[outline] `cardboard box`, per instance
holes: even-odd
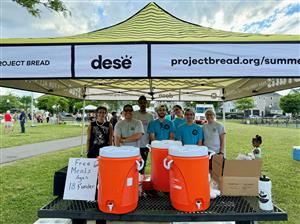
[[[260,159],[250,160],[230,160],[224,159],[222,155],[215,155],[212,159],[212,178],[217,182],[220,189],[222,195],[233,196],[258,196],[258,183],[261,172],[262,161]]]

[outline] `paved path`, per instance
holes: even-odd
[[[0,149],[0,164],[8,163],[11,162],[22,159],[31,157],[45,153],[66,149],[79,146],[81,145],[81,136],[77,136],[79,137],[74,137],[70,138],[54,140],[32,144]],[[86,142],[86,136],[84,136],[84,145]]]

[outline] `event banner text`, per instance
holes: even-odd
[[[63,78],[139,78],[158,77],[181,78],[196,77],[200,78],[207,77],[300,77],[300,43],[294,43],[210,43],[203,44],[116,44],[112,45],[106,44],[91,45],[57,46],[44,45],[38,46],[1,46],[0,66],[1,72],[0,79],[23,79],[48,78],[52,79]]]

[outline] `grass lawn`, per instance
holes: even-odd
[[[267,175],[271,178],[273,185],[272,191],[274,204],[287,211],[289,218],[289,222],[280,222],[283,224],[299,224],[300,198],[300,162],[292,161],[292,146],[296,145],[300,145],[300,130],[283,128],[261,127],[226,122],[227,140],[227,150],[229,158],[235,158],[239,152],[248,152],[252,150],[251,140],[254,135],[258,134],[263,137],[262,151],[263,157],[263,173]],[[67,165],[68,157],[79,157],[79,148],[72,149],[45,155],[16,162],[6,166],[2,166],[0,171],[1,177],[0,189],[1,201],[1,216],[0,223],[19,224],[29,224],[34,222],[37,218],[36,214],[38,209],[53,199],[52,193],[53,177],[55,171]],[[266,224],[272,222],[262,222]],[[149,172],[149,166],[146,170]]]
[[[34,127],[30,127],[30,122],[26,124],[26,133],[20,133],[20,126],[16,123],[15,123],[13,132],[8,134],[4,134],[4,126],[0,124],[0,148],[3,148],[15,146],[40,142],[57,139],[65,138],[69,137],[80,136],[82,130],[81,126],[77,125],[68,125],[64,124],[56,125],[51,125],[43,123],[38,125]]]

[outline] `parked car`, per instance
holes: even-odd
[[[260,116],[256,115],[250,115],[249,118],[251,119],[255,119],[262,118]]]
[[[229,114],[225,116],[227,120],[228,119],[242,119],[245,117],[243,115],[237,114]]]
[[[289,116],[283,115],[275,115],[271,118],[276,118],[285,119],[289,118]]]
[[[74,121],[75,118],[74,117],[71,113],[61,113],[60,117],[61,115],[60,119],[62,122],[69,121]]]

